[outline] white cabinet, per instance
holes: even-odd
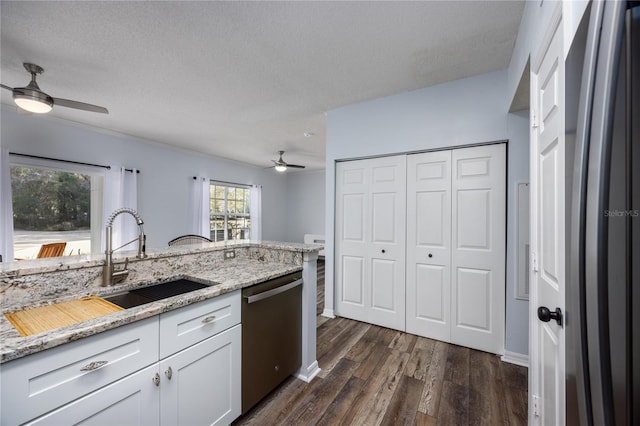
[[[241,326],[237,325],[174,355],[160,362],[160,371],[162,383],[160,387],[160,411],[161,425],[198,425],[229,424],[240,415],[241,405],[240,380],[241,376]]]
[[[241,414],[241,351],[240,290],[211,299],[13,361],[1,365],[1,424],[20,424],[32,420],[30,424],[54,425],[61,424],[157,425],[228,424]],[[174,355],[163,357],[163,351]]]
[[[1,414],[0,423],[4,425],[20,424],[59,407],[158,361],[158,318],[154,317],[127,325],[0,365],[1,378]]]
[[[506,223],[506,144],[480,146],[416,154],[343,162],[336,164],[336,288],[337,311],[339,315],[489,352],[501,354],[504,350]]]

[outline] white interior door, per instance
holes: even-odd
[[[532,65],[531,95],[534,118],[534,124],[531,135],[531,200],[532,216],[531,225],[532,263],[533,269],[530,301],[531,371],[530,408],[539,407],[530,411],[530,424],[551,424],[560,425],[565,423],[564,330],[556,321],[542,322],[537,319],[537,308],[543,306],[553,311],[558,307],[564,313],[565,269],[565,154],[564,125],[564,63],[562,42],[563,38],[560,7],[558,7],[552,24],[544,39],[543,46]]]
[[[451,293],[450,281],[451,259],[451,150],[411,155],[407,159],[407,241],[406,328],[407,332],[448,342],[450,341],[450,315]]]
[[[338,315],[400,330],[405,329],[405,258],[406,156],[401,156],[388,157],[337,163],[336,168],[336,258],[337,307]]]
[[[451,282],[452,286],[451,321],[451,342],[484,351],[500,354],[504,353],[506,215],[506,144],[497,144],[452,150],[452,205]]]

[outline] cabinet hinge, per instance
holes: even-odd
[[[535,111],[533,111],[531,117],[531,127],[534,128],[538,128],[537,117],[536,119]]]
[[[538,272],[538,263],[537,256],[536,252],[531,252],[531,263],[532,271],[534,272]]]
[[[532,396],[533,408],[533,414],[537,417],[541,416],[540,415],[539,406],[539,396],[535,395]]]

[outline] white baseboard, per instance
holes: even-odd
[[[334,310],[332,309],[327,309],[325,308],[322,313],[321,316],[331,318],[335,318]]]
[[[501,357],[501,361],[517,365],[528,368],[529,366],[529,356],[523,354],[507,351],[505,351],[505,354]]]
[[[294,376],[308,383],[310,382],[320,373],[321,369],[320,369],[317,361],[314,361],[308,368],[300,369]]]

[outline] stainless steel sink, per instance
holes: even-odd
[[[125,293],[121,293],[102,298],[125,309],[164,299],[204,288],[211,286],[209,285],[200,283],[184,279],[180,279],[129,291]]]

